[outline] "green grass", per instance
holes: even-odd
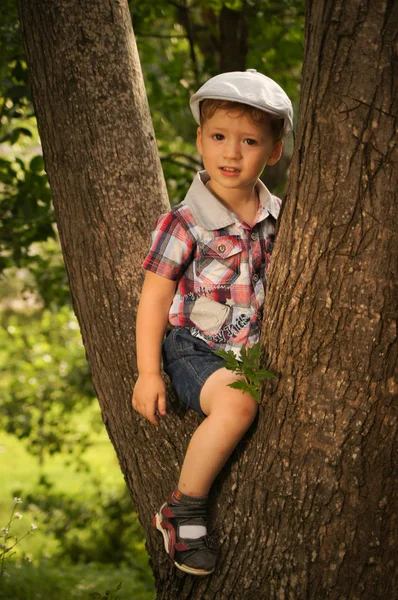
[[[142,544],[136,545],[137,555],[134,559],[134,566],[117,567],[113,565],[97,564],[57,564],[52,557],[58,550],[60,542],[47,532],[41,518],[42,514],[35,505],[27,505],[23,498],[36,488],[39,477],[43,475],[54,484],[54,490],[83,499],[92,497],[90,486],[93,476],[100,480],[106,491],[121,490],[125,484],[112,446],[105,431],[93,436],[93,445],[84,455],[91,468],[91,472],[77,471],[65,455],[58,455],[48,458],[43,466],[39,466],[37,459],[29,454],[21,441],[0,431],[0,528],[7,526],[15,495],[22,499],[22,504],[16,505],[16,511],[22,514],[22,519],[12,521],[10,533],[20,538],[31,528],[31,522],[39,528],[27,536],[16,548],[16,555],[6,562],[6,576],[0,579],[0,599],[13,600],[59,600],[81,598],[89,600],[91,591],[103,594],[108,590],[114,592],[114,597],[123,600],[151,600],[155,597],[152,575],[147,563],[147,554]],[[118,582],[122,582],[121,590],[115,592]]]
[[[24,561],[7,569],[7,576],[0,581],[0,600],[64,600],[79,599],[90,600],[90,593],[98,592],[102,595],[107,591],[111,591],[122,600],[153,600],[155,596],[150,582],[138,581],[129,568],[106,568],[102,565],[84,565],[56,567],[48,564],[44,561],[34,565]],[[115,593],[118,582],[122,582],[121,589]]]
[[[22,443],[13,436],[0,432],[0,478],[1,482],[0,499],[0,527],[5,527],[12,507],[13,496],[18,496],[23,500],[26,495],[34,490],[40,476],[46,476],[54,485],[54,490],[66,492],[72,496],[88,497],[90,493],[90,483],[92,475],[101,478],[104,487],[110,492],[125,485],[113,448],[105,432],[100,435],[96,436],[93,446],[88,450],[85,457],[92,469],[90,474],[83,471],[76,471],[73,464],[67,465],[68,458],[63,455],[56,455],[46,460],[44,466],[40,467],[36,458],[29,454]],[[17,537],[21,537],[30,527],[31,522],[38,526],[38,530],[26,538],[17,549],[18,556],[27,555],[31,558],[50,555],[56,550],[57,542],[46,534],[41,527],[40,511],[33,507],[27,507],[25,502],[16,508],[23,515],[23,519],[12,522],[12,531]]]

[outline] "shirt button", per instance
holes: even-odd
[[[252,232],[250,236],[251,240],[253,241],[257,241],[258,237],[258,234],[253,232]]]
[[[259,275],[255,273],[254,275],[253,273],[252,281],[256,283],[259,279]]]
[[[221,244],[217,246],[218,251],[222,253],[225,252],[226,248],[224,244]]]

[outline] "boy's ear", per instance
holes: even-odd
[[[282,140],[279,140],[274,146],[270,156],[267,163],[270,167],[276,164],[280,158],[282,154],[283,142]]]
[[[198,127],[197,130],[197,134],[196,143],[197,149],[201,156],[202,156],[202,148],[201,131],[201,127]]]

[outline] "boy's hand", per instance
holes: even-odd
[[[164,383],[160,375],[158,374],[146,374],[139,376],[134,388],[132,402],[133,408],[154,425],[158,425],[158,421],[156,413],[156,408],[161,416],[166,415],[166,391]]]

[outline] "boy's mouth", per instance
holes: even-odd
[[[221,170],[228,172],[239,172],[239,169],[231,167],[221,167]]]

